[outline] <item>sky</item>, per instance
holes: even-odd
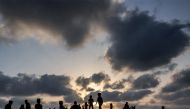
[[[17,108],[24,103],[24,99],[28,99],[34,105],[37,98],[41,98],[45,108],[53,107],[57,108],[59,100],[63,100],[65,105],[69,107],[75,100],[82,104],[88,99],[91,94],[96,101],[98,91],[101,92],[104,100],[104,108],[109,108],[109,102],[113,103],[114,108],[120,109],[127,100],[130,105],[134,105],[140,108],[159,109],[163,104],[168,108],[188,108],[190,97],[190,64],[189,60],[190,54],[189,44],[190,32],[190,16],[189,12],[190,4],[190,0],[76,0],[0,0],[0,84],[1,88],[0,93],[0,108],[2,109],[8,100],[12,99],[14,102],[13,106]]]

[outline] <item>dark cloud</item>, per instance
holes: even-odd
[[[184,105],[188,105],[189,104],[188,102],[190,98],[190,80],[189,82],[190,74],[190,69],[188,68],[186,69],[185,69],[177,73],[172,76],[172,82],[163,87],[161,91],[157,96],[159,98],[165,101],[170,102],[174,104]]]
[[[113,83],[112,84],[108,83],[104,85],[104,89],[108,89],[108,88],[116,90],[114,89],[121,89],[125,88],[125,84],[126,80],[122,79],[124,80],[118,81],[117,81]]]
[[[158,77],[157,79],[155,75],[148,74],[144,74],[146,75],[143,75],[139,77],[132,82],[132,88],[135,89],[142,89],[153,88],[159,85],[159,82]]]
[[[85,41],[86,38],[90,31],[92,24],[94,23],[103,24],[101,23],[107,15],[111,13],[111,11],[114,7],[112,0],[16,0],[18,1],[12,0],[0,0],[0,13],[3,17],[5,21],[6,27],[7,28],[11,30],[10,34],[14,35],[17,31],[21,31],[23,30],[18,30],[19,28],[18,24],[24,24],[28,26],[28,27],[33,26],[39,27],[55,33],[61,34],[63,38],[69,46],[76,46],[80,44]],[[7,39],[6,36],[5,37],[1,37]],[[57,37],[55,36],[51,36],[55,38]]]
[[[87,89],[87,86],[90,84],[91,80],[90,78],[86,78],[81,76],[77,78],[75,82],[77,82],[75,83],[83,88],[81,89]]]
[[[106,83],[111,80],[110,79],[109,75],[101,72],[97,73],[96,73],[87,78],[85,77],[81,77],[83,76],[78,77],[75,82],[76,82],[77,85],[82,87],[82,90],[85,89],[89,91],[90,87],[89,89],[88,86],[90,83],[94,83],[98,84],[102,82]]]
[[[101,72],[100,73],[96,73],[91,76],[91,81],[98,84],[99,83],[103,82],[102,81],[106,82],[110,81],[110,79],[109,75],[105,74]]]
[[[122,92],[116,91],[108,92],[110,91],[105,91],[101,92],[102,94],[102,96],[105,102],[110,101],[118,102],[121,101],[132,101],[139,100],[148,95],[152,93],[152,91],[148,90],[130,90],[132,91]],[[85,101],[86,100],[90,97],[88,96],[91,95],[94,97],[96,97],[98,92],[100,92],[98,91],[96,92],[92,92],[88,95],[85,97]]]
[[[77,93],[72,89],[70,87],[70,78],[66,76],[62,75],[56,76],[58,75],[50,75],[46,74],[39,77],[39,78],[35,76],[31,76],[24,74],[18,74],[17,76],[13,77],[8,76],[4,75],[1,71],[0,76],[0,84],[1,86],[0,95],[7,96],[31,96],[37,94],[48,94],[54,96],[69,96]]]
[[[186,88],[188,88],[190,85],[190,79],[189,81],[190,75],[190,69],[188,68],[189,69],[185,69],[178,73],[173,75],[172,78],[172,82],[164,87],[163,86],[162,92],[166,93],[173,92]]]
[[[176,22],[168,23],[169,22],[157,21],[153,16],[149,16],[147,12],[140,12],[137,10],[133,11],[128,11],[126,17],[123,18],[117,17],[112,18],[109,22],[108,30],[110,30],[111,36],[111,40],[112,44],[109,48],[106,54],[106,56],[109,61],[114,69],[119,70],[121,70],[126,67],[136,71],[144,71],[157,67],[170,63],[171,59],[177,56],[182,52],[185,50],[186,46],[190,45],[189,44],[189,37],[182,29],[188,26],[187,24],[180,24]]]

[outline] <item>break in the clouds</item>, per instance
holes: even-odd
[[[89,91],[94,89],[89,88],[88,86],[91,82],[92,83],[98,84],[102,82],[106,83],[111,80],[110,79],[109,75],[101,72],[97,73],[96,73],[92,75],[89,77],[85,77],[81,76],[77,78],[75,82],[76,82],[77,85],[82,87],[82,89],[85,89]]]
[[[189,82],[190,74],[190,69],[188,68],[186,69],[185,69],[177,73],[172,76],[172,82],[163,87],[160,93],[157,97],[163,100],[170,102],[174,104],[184,105],[188,105],[189,104],[188,102],[190,98],[190,80]]]
[[[62,75],[56,76],[58,75],[50,75],[46,74],[39,77],[39,78],[35,76],[31,76],[24,74],[18,74],[17,76],[13,77],[8,76],[4,75],[1,71],[0,76],[0,87],[1,85],[0,95],[6,96],[31,96],[37,94],[46,94],[54,96],[65,96],[65,101],[67,101],[67,98],[74,100],[74,97],[79,99],[81,97],[76,96],[77,94],[72,88],[71,90],[70,82],[70,78],[66,76]]]
[[[112,45],[109,48],[106,54],[106,56],[114,69],[118,70],[122,70],[124,68],[128,68],[137,71],[144,71],[170,63],[172,59],[173,58],[177,56],[185,50],[185,49],[189,44],[189,35],[185,33],[182,29],[190,26],[188,25],[190,24],[181,24],[177,22],[172,22],[170,23],[156,20],[154,16],[150,16],[147,12],[140,12],[137,10],[133,11],[129,11],[126,16],[121,18],[119,17],[112,18],[111,21],[108,21],[109,26],[108,27],[110,31],[111,35],[111,41]]]
[[[101,92],[102,94],[102,96],[105,102],[114,101],[114,102],[127,101],[125,100],[129,101],[132,101],[139,100],[148,95],[152,93],[152,91],[148,90],[132,90],[124,92],[117,91],[113,91],[111,92],[106,90]],[[92,92],[85,97],[84,100],[88,100],[89,96],[92,95],[94,97],[96,97],[98,92],[97,90],[96,92]]]
[[[32,34],[24,34],[24,32],[35,33],[31,35],[36,35],[35,32],[40,33],[35,37],[40,37],[39,39],[43,39],[44,35],[48,35],[50,33],[51,37],[56,38],[63,38],[67,44],[67,45],[71,46],[76,46],[82,44],[86,39],[89,34],[93,24],[97,24],[101,25],[103,21],[107,16],[111,14],[111,10],[115,7],[116,2],[112,2],[112,0],[16,0],[18,1],[12,0],[0,0],[0,11],[1,17],[0,21],[1,25],[0,40],[13,40],[20,36],[17,35],[25,35],[24,37]],[[39,35],[43,35],[41,38]]]

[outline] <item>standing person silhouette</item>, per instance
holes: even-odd
[[[99,105],[99,109],[102,109],[103,99],[100,92],[99,94],[98,92],[98,96],[97,101]]]
[[[29,100],[25,100],[25,109],[31,109],[31,106],[29,102],[27,101]]]
[[[37,104],[35,104],[35,109],[43,109],[42,105],[39,103],[41,103],[41,99],[39,98],[37,98]]]
[[[130,109],[128,103],[129,102],[126,102],[123,108],[124,109]]]
[[[12,107],[11,107],[13,103],[13,101],[11,100],[9,100],[8,104],[5,105],[5,109],[12,109]]]
[[[111,102],[110,105],[110,109],[113,109],[113,106]]]
[[[65,109],[65,107],[63,105],[63,101],[59,101],[59,109]]]
[[[95,109],[93,107],[93,103],[94,101],[92,97],[92,96],[91,94],[88,101],[89,105],[89,109],[92,109],[90,108]]]
[[[85,101],[84,109],[87,109],[88,107],[88,103],[86,102]]]

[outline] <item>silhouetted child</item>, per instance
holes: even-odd
[[[9,100],[8,104],[5,105],[5,109],[11,109],[11,107],[13,103],[13,101],[11,100]]]
[[[80,109],[80,106],[76,104],[78,103],[75,101],[74,100],[74,105],[71,106],[71,109]]]
[[[84,107],[86,109],[88,108],[88,103],[86,101]]]
[[[25,100],[25,109],[31,109],[31,106],[29,102],[27,101],[29,100]]]
[[[35,109],[43,109],[42,105],[40,104],[41,102],[40,98],[37,99],[37,104],[35,105]]]
[[[122,108],[125,109],[130,109],[128,103],[129,102],[126,102],[124,107]]]
[[[65,109],[65,107],[63,105],[63,101],[59,101],[59,109]]]
[[[113,106],[111,102],[110,105],[110,109],[113,109]]]
[[[23,103],[20,107],[20,109],[25,109],[24,106],[24,105]]]
[[[100,92],[99,94],[98,92],[98,96],[97,101],[99,105],[99,109],[102,109],[103,99]]]
[[[92,97],[92,96],[91,94],[88,101],[89,107],[89,109],[91,108],[94,109],[93,107],[93,103],[94,101]]]

